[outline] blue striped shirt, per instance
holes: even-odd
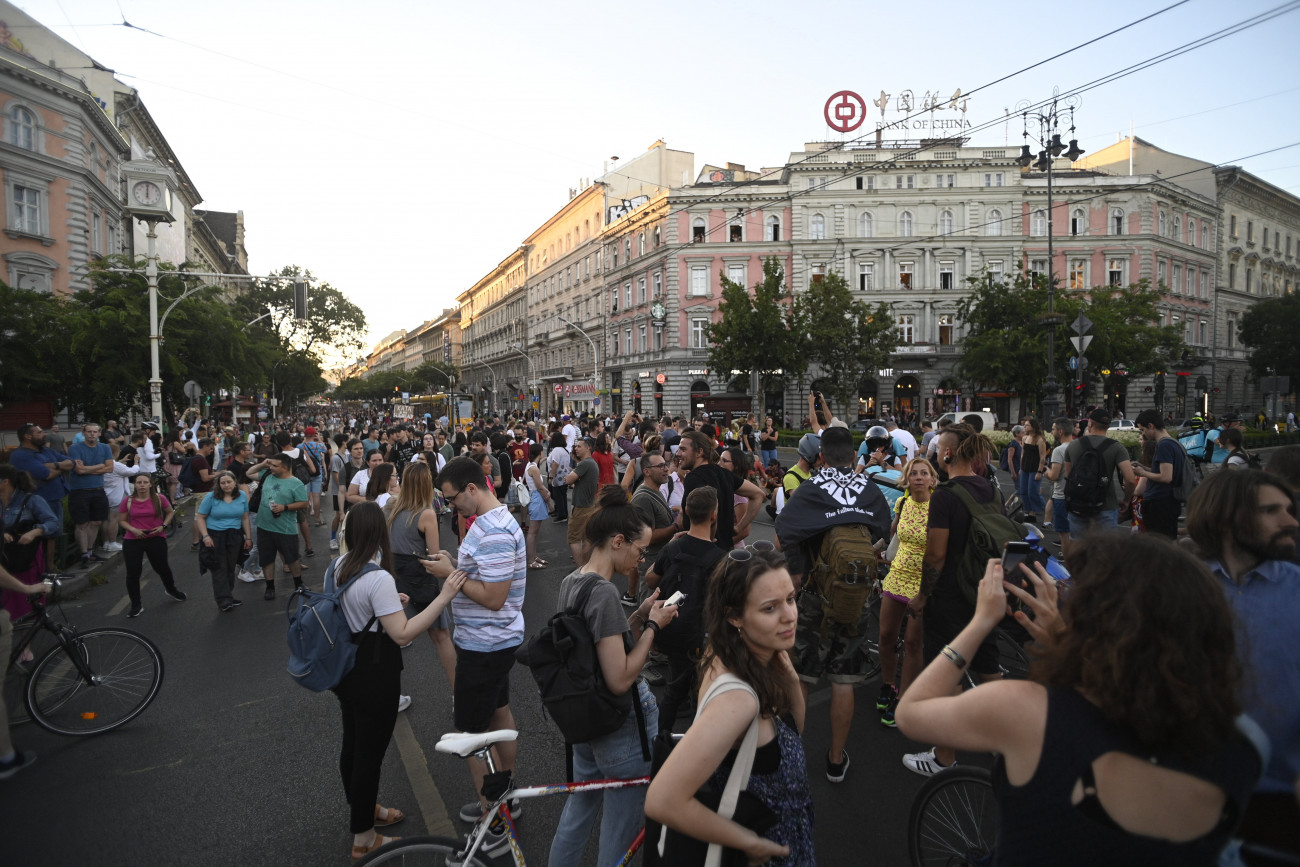
[[[462,592],[452,599],[452,612],[455,628],[453,635],[455,645],[462,649],[481,652],[498,651],[519,645],[524,639],[523,607],[527,571],[525,538],[518,524],[504,505],[477,517],[459,548],[457,567],[466,571],[469,579],[487,583],[512,582],[506,602],[500,610],[493,611],[472,600]]]

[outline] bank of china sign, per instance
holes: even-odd
[[[933,133],[967,129],[973,125],[965,118],[969,99],[958,88],[951,96],[945,97],[938,91],[925,91],[919,101],[911,88],[892,95],[884,90],[870,103],[879,111],[880,117],[876,124],[877,130],[915,131]],[[845,90],[834,94],[825,102],[824,115],[827,124],[835,131],[845,133],[861,128],[868,116],[867,102],[856,92]]]

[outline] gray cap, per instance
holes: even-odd
[[[816,461],[820,454],[821,444],[821,439],[819,435],[809,433],[803,436],[799,442],[797,449],[799,456],[810,464]]]

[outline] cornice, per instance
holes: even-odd
[[[80,89],[56,80],[49,75],[0,55],[0,73],[7,73],[38,87],[80,104],[88,120],[107,136],[122,156],[129,156],[130,150],[129,143],[88,91],[84,90],[84,83],[79,81]]]

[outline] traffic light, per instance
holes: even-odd
[[[300,278],[295,278],[293,285],[294,307],[294,318],[298,320],[306,320],[308,317],[307,311],[308,307],[308,298],[307,285],[306,281]]]

